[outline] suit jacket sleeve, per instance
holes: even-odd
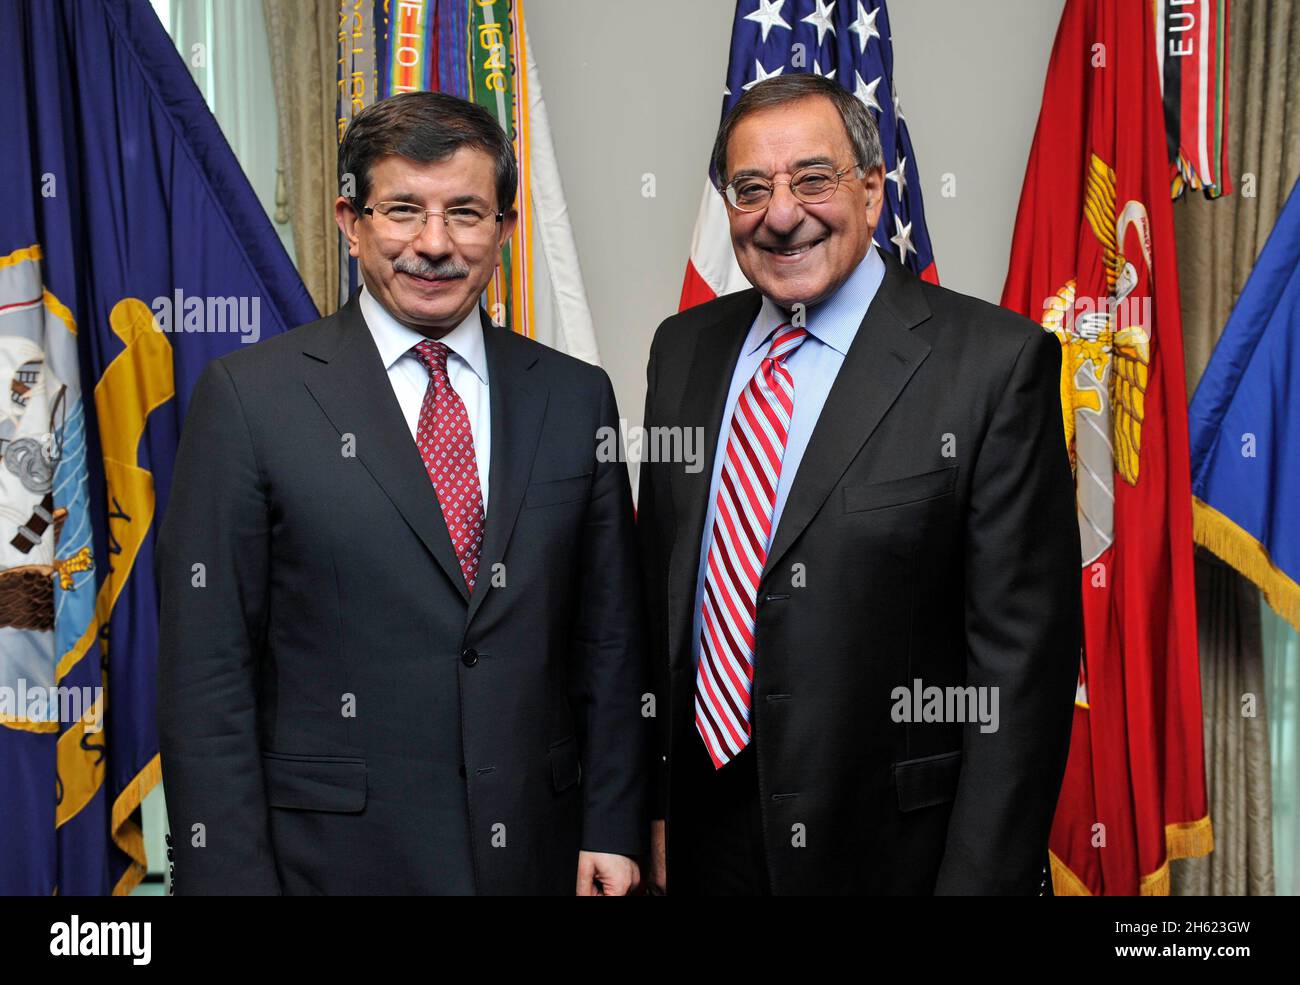
[[[196,386],[178,451],[168,509],[159,537],[156,561],[160,591],[159,708],[160,750],[174,851],[174,891],[179,894],[280,894],[270,839],[257,726],[257,675],[267,613],[269,532],[265,486],[255,460],[251,436],[234,383],[222,362],[211,362]]]
[[[647,457],[641,461],[638,479],[637,524],[646,601],[648,663],[651,692],[654,697],[656,715],[651,720],[651,740],[649,746],[650,819],[660,820],[667,816],[667,773],[669,689],[669,656],[666,641],[667,613],[663,610],[667,575],[666,545],[662,537],[656,499],[657,473],[661,466]],[[647,366],[647,391],[643,421],[644,433],[652,435],[656,414],[656,347],[652,344]]]
[[[998,689],[999,728],[981,733],[979,722],[965,725],[962,768],[936,887],[937,894],[1039,893],[1050,828],[1067,758],[1080,653],[1080,554],[1073,482],[1064,441],[1059,393],[1061,351],[1053,335],[1038,330],[1022,344],[975,461],[965,535],[965,619],[967,646],[967,685]]]
[[[643,607],[630,486],[625,465],[621,460],[603,461],[597,456],[580,552],[581,589],[575,636],[577,689],[574,696],[579,722],[584,786],[583,850],[637,856],[646,852],[645,807],[645,752],[647,729],[641,714],[642,696],[646,690]],[[616,401],[608,378],[602,371],[599,426],[620,435]]]

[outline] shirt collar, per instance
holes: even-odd
[[[363,283],[359,297],[359,304],[363,318],[373,337],[385,369],[389,369],[418,343],[426,339],[424,335],[401,323],[371,294]],[[483,335],[478,306],[474,307],[460,324],[439,339],[453,352],[467,363],[483,383],[487,384],[487,368]]]
[[[884,264],[873,242],[863,259],[846,280],[826,299],[807,310],[805,327],[811,336],[845,356],[885,274]],[[749,354],[766,345],[776,328],[790,321],[790,313],[765,296],[743,350]]]

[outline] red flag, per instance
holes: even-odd
[[[1051,836],[1053,879],[1057,894],[1168,894],[1169,859],[1207,854],[1214,843],[1206,807],[1193,571],[1190,477],[1185,388],[1170,182],[1152,17],[1148,5],[1127,0],[1067,0],[1048,70],[1042,107],[1019,206],[1003,305],[1038,320],[1061,340],[1063,418],[1076,476],[1083,570],[1084,645],[1069,762]]]

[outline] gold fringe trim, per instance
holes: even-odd
[[[130,817],[161,778],[160,754],[155,754],[149,762],[124,788],[113,805],[112,814],[112,837],[117,846],[132,859],[132,863],[123,874],[112,891],[115,896],[129,895],[143,880],[147,872],[147,859],[142,828]]]
[[[1207,815],[1193,822],[1177,822],[1165,826],[1166,859],[1158,869],[1141,877],[1139,896],[1168,896],[1170,892],[1170,863],[1173,859],[1200,857],[1210,854],[1215,846],[1211,818]],[[1054,894],[1058,896],[1093,896],[1084,883],[1056,854],[1049,851]]]
[[[1202,857],[1211,853],[1214,849],[1214,840],[1212,824],[1208,815],[1194,822],[1181,822],[1165,826],[1168,858],[1174,859]]]
[[[0,725],[17,731],[22,731],[53,734],[57,733],[59,725],[58,721],[35,721],[28,719],[11,716],[7,714],[0,714]]]
[[[1054,894],[1058,896],[1088,896],[1092,895],[1084,884],[1055,853],[1049,851],[1049,856]]]
[[[1273,564],[1266,549],[1250,534],[1228,517],[1197,498],[1193,497],[1194,540],[1234,568],[1256,585],[1269,605],[1296,630],[1300,633],[1300,585],[1287,574]]]
[[[62,322],[70,333],[75,336],[77,332],[76,323],[69,308],[65,305],[46,288],[43,292],[43,301],[47,309]]]
[[[29,261],[37,261],[42,259],[43,255],[39,244],[34,244],[28,247],[18,249],[6,255],[0,257],[0,270],[5,268]]]
[[[1155,872],[1145,875],[1141,878],[1139,892],[1139,896],[1170,896],[1170,888],[1169,859],[1164,862]]]

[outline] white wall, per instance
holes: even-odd
[[[635,425],[643,416],[645,362],[654,328],[676,308],[709,153],[719,120],[734,4],[731,0],[655,0],[650,4],[619,0],[528,0],[524,9],[544,92],[603,363],[613,379],[622,415]],[[1001,294],[1016,206],[1041,98],[1043,78],[1064,0],[893,0],[889,5],[895,57],[895,81],[921,173],[925,209],[942,284],[995,302]],[[956,197],[942,198],[939,185],[945,172],[955,176]],[[641,195],[645,174],[655,175],[655,198]]]

